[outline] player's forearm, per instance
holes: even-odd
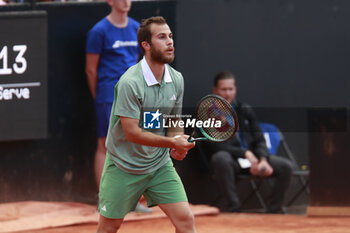
[[[166,134],[168,135],[166,136],[173,137],[177,135],[181,135],[184,134],[184,128],[179,127],[179,124],[174,124],[178,126],[174,127],[172,127],[168,129]],[[174,121],[178,121],[182,119],[178,118],[176,119],[172,120]]]
[[[131,142],[147,146],[159,147],[174,148],[175,143],[173,137],[162,136],[145,131],[139,128],[139,130],[124,130],[125,135],[127,140]]]

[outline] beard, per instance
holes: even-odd
[[[154,60],[154,61],[166,64],[170,64],[174,60],[175,56],[175,48],[173,54],[168,56],[164,55],[161,51],[152,46],[151,52],[150,56],[151,55],[152,60]]]

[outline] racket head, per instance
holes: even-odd
[[[228,140],[233,137],[233,136],[237,131],[239,126],[238,123],[238,118],[230,103],[223,98],[217,95],[212,94],[206,96],[201,99],[197,107],[196,112],[196,119],[204,122],[209,119],[212,119],[221,121],[221,127],[205,127],[199,128],[200,131],[208,140],[216,142],[224,142]]]

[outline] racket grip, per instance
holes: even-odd
[[[189,137],[188,142],[203,141],[207,141],[208,139],[204,137],[199,137],[201,138],[190,138]]]

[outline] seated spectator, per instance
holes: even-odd
[[[264,137],[252,107],[246,104],[240,102],[235,99],[237,90],[234,76],[228,72],[221,72],[216,75],[214,82],[213,93],[222,97],[231,103],[237,114],[239,122],[239,130],[233,138],[223,143],[219,143],[205,142],[203,146],[208,156],[209,162],[219,189],[220,195],[224,200],[225,204],[222,211],[229,212],[241,212],[241,206],[237,193],[236,182],[236,178],[238,174],[250,174],[253,176],[275,177],[276,181],[273,186],[269,198],[267,213],[281,213],[284,199],[291,180],[292,172],[292,165],[290,161],[279,156],[270,155],[266,146]],[[247,159],[250,163],[250,167],[246,168],[242,168],[237,158]]]

